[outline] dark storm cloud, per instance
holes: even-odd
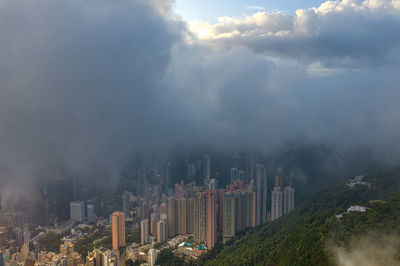
[[[275,37],[259,37],[260,29],[249,22],[243,26],[230,22],[233,29],[246,29],[249,33],[239,37],[202,41],[194,40],[183,22],[176,18],[167,2],[138,0],[113,2],[109,1],[17,1],[5,0],[0,2],[0,175],[4,179],[22,181],[53,175],[54,169],[63,169],[77,176],[111,175],[119,167],[118,163],[137,148],[160,149],[175,142],[235,145],[239,143],[268,149],[287,139],[303,137],[308,139],[338,141],[347,145],[395,143],[400,127],[398,98],[399,71],[398,28],[398,11],[394,1],[391,8],[366,8],[370,15],[357,16],[352,13],[342,18],[335,13],[318,14],[311,10],[297,22],[296,35],[291,36],[293,18],[282,15],[259,19],[258,24],[274,33]]]
[[[198,57],[174,56],[168,73],[174,76],[174,85],[184,93],[191,83],[190,95],[186,96],[188,102],[197,107],[210,132],[215,132],[215,138],[219,137],[224,141],[239,142],[243,140],[252,145],[265,148],[272,147],[285,140],[298,137],[313,140],[339,141],[347,145],[381,144],[387,141],[391,143],[397,136],[400,124],[396,118],[400,111],[397,101],[400,95],[397,85],[400,79],[396,74],[399,70],[399,64],[378,68],[347,72],[328,76],[310,78],[307,65],[278,63],[254,53],[248,49],[241,47],[223,51],[209,51]],[[179,49],[179,54],[192,54]]]
[[[150,146],[165,141],[170,135],[170,128],[180,116],[176,102],[171,100],[160,82],[169,60],[171,46],[180,39],[181,24],[168,18],[169,7],[167,3],[146,1],[48,1],[0,1],[0,8],[0,148],[0,165],[3,170],[2,176],[16,177],[42,175],[44,170],[61,167],[77,175],[94,175],[93,170],[111,166],[135,147],[145,143]]]

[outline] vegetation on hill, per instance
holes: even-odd
[[[196,263],[200,265],[336,265],[340,259],[338,255],[338,250],[345,254],[351,254],[351,250],[358,244],[360,239],[367,237],[371,238],[372,243],[385,242],[384,236],[389,235],[396,240],[400,234],[400,167],[387,172],[371,176],[366,176],[365,181],[371,182],[371,188],[364,186],[357,186],[351,189],[342,182],[323,189],[290,213],[277,220],[255,228],[250,229],[237,236],[225,245],[210,252],[201,257]],[[364,213],[356,212],[344,213],[350,206],[358,204],[370,208]],[[392,260],[399,263],[400,245],[394,244],[390,247],[393,251],[390,255]],[[334,215],[345,213],[342,218],[338,218]]]

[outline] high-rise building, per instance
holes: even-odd
[[[157,222],[157,242],[162,242],[167,240],[168,233],[167,221],[165,220],[161,220]]]
[[[168,222],[168,235],[169,237],[173,237],[176,235],[177,231],[177,213],[176,209],[177,209],[176,199],[172,197],[171,196],[168,200],[168,212],[167,216]]]
[[[254,165],[255,161],[254,156],[253,154],[249,154],[246,158],[245,169],[246,174],[244,182],[245,181],[247,183],[254,179]]]
[[[241,189],[239,190],[228,191],[224,193],[224,206],[223,210],[224,214],[223,221],[223,242],[225,242],[232,238],[236,233],[238,231],[246,228],[252,226],[252,217],[253,209],[252,211],[253,203],[252,205],[253,195],[252,191]]]
[[[148,265],[150,266],[154,266],[155,264],[160,251],[158,250],[156,250],[152,248],[150,248],[148,254]]]
[[[283,195],[283,214],[287,214],[289,212],[294,209],[294,195],[295,189],[290,186],[288,186],[284,188]]]
[[[194,232],[194,199],[190,198],[187,200],[186,206],[187,204],[186,219],[186,233],[189,234],[193,234]]]
[[[239,177],[239,172],[238,168],[231,168],[231,173],[230,184],[234,184],[234,183]]]
[[[230,192],[226,192],[225,194],[224,192],[223,205],[224,205],[223,212],[223,242],[226,243],[226,241],[232,238],[235,234],[235,196],[234,194]]]
[[[82,222],[85,218],[84,202],[82,201],[74,201],[70,203],[70,219],[76,221]]]
[[[204,157],[204,165],[203,169],[204,173],[204,177],[206,180],[210,180],[211,176],[210,161],[210,155],[208,154],[207,153]]]
[[[133,195],[131,192],[125,191],[124,191],[122,195],[122,210],[125,215],[125,217],[129,217],[130,215],[131,203],[131,199]]]
[[[190,164],[188,164],[187,175],[189,177],[194,177],[196,174],[196,165],[192,163]]]
[[[218,182],[217,180],[213,178],[214,179],[210,179],[208,183],[208,189],[211,190],[217,190],[218,186]]]
[[[225,191],[223,189],[219,189],[218,191],[217,189],[217,238],[218,240],[222,240],[223,228],[223,220],[224,212],[223,214],[224,208],[224,195]]]
[[[187,199],[185,198],[181,198],[177,200],[178,210],[177,220],[178,222],[178,234],[185,235],[187,234]]]
[[[185,197],[186,192],[185,189],[184,181],[182,180],[180,184],[175,184],[175,198],[177,199]]]
[[[90,222],[91,223],[96,221],[95,210],[95,206],[92,204],[87,204],[87,212],[88,222]]]
[[[157,236],[157,223],[160,219],[160,215],[158,211],[158,210],[150,214],[150,232],[152,236]]]
[[[259,164],[255,164],[255,177],[256,195],[257,199],[256,200],[256,225],[262,224],[266,222],[267,218],[267,182],[266,169],[263,165]]]
[[[212,249],[214,246],[217,240],[217,219],[216,215],[217,211],[217,207],[216,203],[217,197],[216,190],[208,190],[206,191],[207,199],[207,233],[206,244],[208,249]]]
[[[73,200],[73,185],[72,178],[64,178],[59,180],[53,179],[47,183],[46,190],[46,213],[48,213],[49,206],[55,201],[55,208],[57,216],[60,220],[67,220],[71,218],[70,213],[68,208]],[[5,207],[3,204],[3,209]]]
[[[124,213],[116,211],[112,215],[112,245],[114,250],[118,250],[121,246],[122,247],[126,245],[125,240],[125,217]]]
[[[206,241],[207,233],[207,194],[204,192],[198,192],[196,195],[194,203],[194,238],[196,242],[202,242]]]
[[[141,221],[141,244],[143,245],[149,241],[148,219],[145,219]]]
[[[271,207],[271,220],[273,220],[277,219],[282,216],[282,209],[283,211],[282,204],[282,191],[279,185],[279,175],[276,175],[275,180],[275,186],[272,192]]]
[[[245,171],[241,170],[239,170],[238,175],[238,179],[242,180],[244,183],[245,179]]]

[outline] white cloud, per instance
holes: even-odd
[[[249,16],[239,18],[231,17],[221,17],[216,24],[199,21],[189,23],[189,29],[201,40],[208,45],[225,49],[236,46],[245,46],[257,53],[272,56],[286,57],[312,64],[318,62],[329,68],[333,64],[332,68],[347,68],[356,69],[366,67],[374,67],[384,64],[389,60],[388,55],[393,49],[397,49],[400,45],[400,1],[380,0],[345,0],[341,1],[329,1],[322,3],[319,7],[297,10],[294,16],[278,12],[257,12]]]
[[[245,6],[246,9],[253,10],[264,11],[265,9],[264,7],[260,6],[250,5]]]

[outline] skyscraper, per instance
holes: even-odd
[[[254,155],[252,154],[250,154],[246,156],[245,171],[245,181],[246,183],[249,182],[254,179],[254,161],[255,163]]]
[[[84,220],[85,218],[84,202],[82,201],[74,201],[70,203],[70,219],[79,222]]]
[[[235,180],[237,180],[239,177],[239,172],[238,168],[231,168],[231,175],[230,184],[234,184]]]
[[[244,183],[245,179],[245,171],[241,170],[239,170],[238,173],[238,179],[242,180]]]
[[[210,155],[208,154],[207,153],[204,157],[204,177],[206,180],[210,180],[211,176],[210,171]]]
[[[275,178],[275,186],[272,192],[271,207],[271,219],[273,220],[277,219],[282,216],[282,191],[279,185],[279,175],[277,174]]]
[[[87,214],[88,222],[95,222],[96,218],[95,213],[95,206],[92,204],[87,204]]]
[[[266,169],[264,166],[260,164],[256,164],[255,166],[256,198],[256,225],[262,224],[266,222],[267,218],[267,182]]]
[[[214,246],[217,240],[216,228],[217,226],[217,219],[216,214],[217,210],[216,201],[217,199],[216,190],[206,190],[207,200],[207,236],[206,240],[207,248],[211,250]]]
[[[196,242],[201,242],[206,241],[207,235],[207,193],[205,192],[198,192],[196,195],[194,205],[194,238]]]
[[[217,180],[213,178],[214,179],[210,179],[208,183],[208,189],[211,190],[217,190],[218,185],[218,181]]]
[[[178,213],[177,217],[178,223],[178,234],[185,235],[187,234],[187,199],[185,198],[182,198],[178,199]]]
[[[159,250],[156,250],[152,248],[150,248],[148,254],[148,265],[150,266],[154,266],[156,262],[159,252]]]
[[[295,190],[290,185],[286,187],[285,186],[283,193],[283,214],[286,214],[292,210],[293,210],[294,206],[294,194]]]
[[[145,219],[141,221],[141,244],[143,245],[148,242],[149,238],[149,236],[148,219]]]
[[[190,164],[188,164],[187,169],[187,176],[190,177],[194,177],[196,174],[196,165],[192,163]]]
[[[176,199],[172,197],[168,198],[168,211],[167,215],[168,223],[168,236],[170,237],[174,237],[176,234],[177,228],[177,224],[176,205]]]
[[[193,234],[194,230],[194,201],[192,198],[188,198],[190,199],[187,199],[187,203],[186,222],[186,230],[187,234]]]
[[[225,194],[224,192],[223,205],[224,205],[223,212],[223,242],[225,243],[235,235],[235,196],[234,194],[230,192],[226,192]]]
[[[252,214],[253,213],[252,206],[253,194],[251,190],[241,189],[236,190],[228,191],[224,193],[224,206],[223,211],[224,215],[223,220],[223,241],[224,243],[230,239],[235,235],[237,231],[244,229],[251,226]]]
[[[114,250],[118,250],[121,247],[125,246],[125,217],[124,213],[116,211],[112,215],[112,245]]]
[[[131,197],[134,195],[130,192],[126,191],[124,191],[122,195],[122,210],[125,215],[125,217],[129,217],[130,213],[131,205]]]
[[[167,240],[167,221],[165,220],[159,220],[157,224],[157,242],[162,242]]]

